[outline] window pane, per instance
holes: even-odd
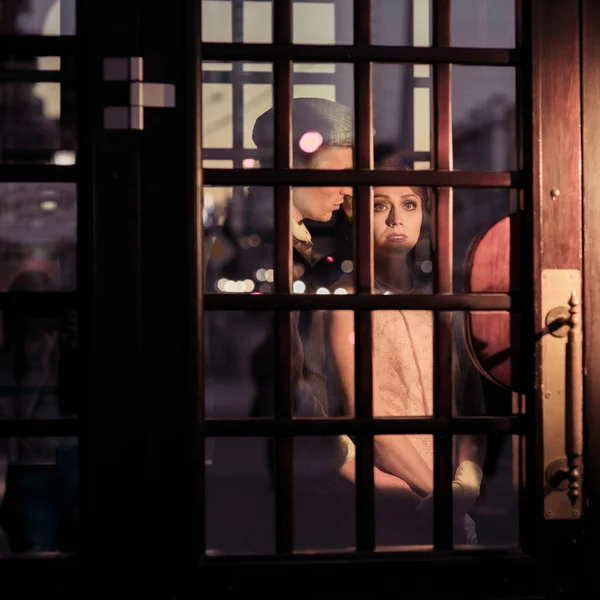
[[[79,467],[78,444],[76,438],[16,438],[0,439],[0,452],[9,460],[0,471],[0,556],[24,553],[77,553],[79,545]]]
[[[372,0],[372,40],[374,45],[407,46],[425,47],[431,46],[432,34],[432,15],[431,0]]]
[[[452,69],[452,117],[454,170],[513,170],[517,168],[516,119],[516,76],[514,67],[475,67],[454,65]]]
[[[381,310],[372,312],[373,359],[374,417],[420,417],[433,415],[434,363],[434,316],[432,311],[406,310]],[[421,436],[418,446],[419,453],[424,460],[432,460],[433,448]]]
[[[453,440],[456,454],[453,490],[455,534],[455,546],[460,547],[471,547],[475,544],[479,548],[518,546],[519,512],[519,483],[520,437],[511,435],[500,436],[480,436],[470,439],[470,436],[454,436]],[[485,459],[478,468],[471,460],[462,460],[460,448],[468,446],[472,441],[485,448]],[[469,457],[463,454],[463,459]]]
[[[272,42],[272,0],[238,0],[234,2],[227,0],[201,0],[202,18],[202,42],[208,42],[229,43],[233,42],[254,43],[264,43],[268,44]]]
[[[249,189],[238,187],[226,188],[205,186],[203,195],[204,251],[206,265],[205,276],[205,289],[207,293],[271,293],[274,288],[274,235],[273,194],[272,188],[254,186]]]
[[[201,7],[202,30],[201,35],[203,42],[232,42],[232,2],[224,0],[201,0]]]
[[[300,198],[310,196],[316,201],[321,201],[326,207],[333,208],[332,217],[329,221],[321,222],[304,219],[305,228],[292,239],[295,250],[293,256],[293,293],[322,294],[348,294],[354,292],[354,257],[352,223],[343,204],[338,203],[344,200],[339,188],[295,188],[296,201]],[[310,239],[307,244],[302,238],[302,232],[308,232]],[[346,204],[351,205],[351,200],[346,200]]]
[[[76,185],[71,183],[24,183],[0,183],[0,289],[4,290],[8,289],[16,276],[24,271],[43,271],[53,288],[59,291],[70,291],[76,289],[76,262],[77,222]]]
[[[353,446],[353,442],[346,436],[303,436],[294,439],[294,551],[301,552],[353,551],[356,545],[355,532],[355,515],[356,499],[354,459],[348,453],[348,446]]]
[[[451,0],[451,41],[454,47],[514,48],[516,23],[515,16],[515,0]]]
[[[473,265],[471,261],[476,260],[476,269],[485,259],[488,269],[494,269],[495,273],[487,272],[487,282],[481,281],[480,285],[487,285],[486,290],[492,292],[491,286],[495,286],[493,291],[502,292],[516,291],[519,285],[518,274],[514,268],[523,260],[519,253],[519,245],[520,232],[516,221],[519,204],[518,191],[506,189],[465,189],[455,188],[453,195],[454,292],[459,293],[470,291],[469,281]],[[513,219],[508,218],[514,214]]]
[[[293,66],[292,82],[293,86],[292,125],[293,163],[296,168],[337,170],[352,168],[353,163],[354,121],[353,109],[354,99],[353,87],[354,79],[353,65],[346,63],[320,63],[316,64],[295,62]],[[325,216],[321,216],[316,219],[321,222]]]
[[[41,81],[36,83],[21,81],[0,82],[0,104],[2,108],[0,119],[0,161],[7,163],[34,163],[67,165],[75,163],[76,135],[74,96],[73,85],[64,83]],[[39,63],[21,60],[17,63],[11,62],[12,68],[23,69],[36,69],[42,71],[53,71],[61,68],[56,57],[38,58]]]
[[[206,440],[207,454],[210,458],[205,467],[206,529],[207,555],[256,554],[272,554],[275,550],[275,502],[273,476],[270,458],[273,440],[269,438],[211,438]]]
[[[517,191],[496,189],[480,190],[454,189],[454,292],[499,293],[518,292],[521,288],[521,267],[523,259],[521,252],[522,222]],[[486,403],[486,414],[510,414],[514,411],[519,412],[509,390],[523,391],[520,369],[522,360],[519,353],[522,347],[520,318],[517,312],[470,312],[466,325],[468,342],[484,376],[482,380],[485,389]]]
[[[2,12],[0,14],[0,34],[46,35],[50,36],[65,35],[73,35],[75,31],[75,14],[76,0],[30,0],[26,2],[19,0],[3,0]]]
[[[205,367],[204,372],[205,409],[207,418],[240,418],[273,416],[276,380],[275,360],[274,315],[268,312],[224,311],[205,311],[204,322]]]
[[[300,44],[317,44],[321,45],[342,44],[353,44],[353,0],[333,0],[329,2],[321,1],[317,2],[297,1],[293,3],[293,43]]]
[[[44,437],[0,438],[0,553],[45,552],[76,552],[78,547],[78,446],[76,437]],[[70,312],[60,317],[27,317],[7,309],[1,314],[0,379],[0,420],[48,420],[75,417],[79,410],[79,398],[81,387],[79,357],[77,347],[77,314]],[[32,270],[21,272],[13,281],[8,291],[49,291],[56,289],[48,273]]]
[[[224,160],[230,161],[229,166],[236,168],[254,168],[271,165],[273,158],[273,143],[271,138],[268,144],[263,144],[257,150],[255,128],[256,120],[273,106],[273,82],[272,63],[251,63],[240,61],[229,63],[212,62],[203,63],[203,95],[202,99],[203,145],[203,166],[207,168],[211,166],[205,161]],[[273,127],[273,116],[272,111],[262,117],[261,128],[272,135]]]
[[[401,450],[408,448],[411,453],[416,450],[431,472],[433,472],[433,436],[425,434],[412,434],[410,435],[383,435],[375,436],[374,441],[376,462],[375,481],[375,492],[376,550],[381,551],[408,550],[431,550],[433,546],[433,527],[432,514],[427,505],[424,492],[412,489],[406,481],[390,472],[386,457],[397,448]]]
[[[431,169],[431,152],[433,145],[432,131],[433,107],[433,87],[432,70],[430,65],[389,64],[373,64],[373,115],[375,134],[376,168],[390,169],[390,162],[394,157],[400,169],[402,164],[406,168],[417,170]]]
[[[272,0],[265,0],[257,1],[243,0],[245,1],[235,3],[235,10],[241,5],[243,12],[243,43],[272,43]]]

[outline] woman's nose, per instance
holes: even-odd
[[[387,221],[387,225],[392,228],[402,224],[401,216],[400,212],[392,208],[389,213]]]

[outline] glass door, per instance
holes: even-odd
[[[573,592],[586,578],[572,576],[592,549],[585,543],[594,495],[594,301],[593,204],[581,200],[593,191],[594,91],[580,70],[594,78],[593,3],[450,0],[190,0],[165,6],[110,1],[78,4],[75,37],[38,38],[24,7],[15,10],[10,27],[0,38],[8,72],[28,88],[18,103],[39,119],[52,109],[31,90],[31,66],[21,56],[61,56],[59,74],[36,61],[35,82],[69,86],[65,55],[76,57],[77,117],[59,142],[3,143],[2,184],[52,181],[52,188],[77,182],[77,244],[64,241],[49,259],[38,250],[29,257],[60,272],[61,289],[5,296],[3,307],[21,313],[79,314],[71,363],[69,381],[79,401],[68,414],[0,420],[1,440],[81,438],[81,477],[75,483],[81,508],[81,547],[54,549],[56,561],[44,562],[35,547],[28,566],[60,579],[59,564],[72,566],[66,581],[110,567],[138,591],[250,593],[288,585],[297,593],[377,594],[393,588],[415,595],[450,593],[520,598]],[[12,572],[15,580],[39,590],[44,581]],[[65,92],[50,127],[63,127]],[[6,452],[5,471],[20,472]],[[10,573],[14,550],[0,565]]]

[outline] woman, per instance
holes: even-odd
[[[412,310],[388,310],[372,312],[373,334],[373,414],[377,417],[407,417],[432,416],[433,408],[434,318],[432,311]],[[400,187],[376,187],[374,191],[373,212],[373,235],[375,294],[428,293],[432,288],[418,273],[415,257],[415,247],[428,239],[430,226],[429,213],[429,194],[422,188]],[[418,512],[430,508],[433,489],[433,435],[376,435],[374,445],[376,466],[406,483],[420,500]],[[456,445],[456,472],[453,488],[455,522],[466,523],[458,542],[476,543],[473,521],[466,514],[480,493],[483,441],[471,436],[459,436]],[[334,311],[330,316],[329,339],[333,362],[337,371],[346,415],[354,415],[354,319],[352,311]],[[453,317],[454,365],[453,375],[458,414],[482,414],[482,398],[479,378],[467,354],[458,314]],[[407,168],[396,158],[390,157],[379,164],[380,168],[398,170]],[[343,467],[349,478],[354,465],[348,464]],[[347,215],[352,216],[350,199],[346,204]],[[338,282],[334,287],[349,285],[347,280]]]

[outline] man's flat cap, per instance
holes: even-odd
[[[295,147],[306,132],[318,132],[323,138],[322,146],[341,145],[351,145],[354,139],[353,130],[353,116],[351,108],[345,105],[320,98],[294,98],[292,102],[292,141]],[[252,134],[252,138],[258,149],[268,150],[274,148],[274,111],[271,107],[257,119]]]

